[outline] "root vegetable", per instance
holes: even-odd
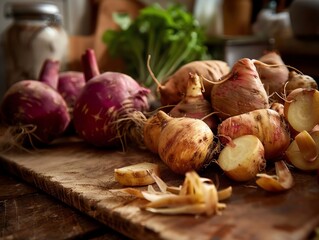
[[[70,121],[70,117],[66,103],[61,95],[53,88],[50,86],[54,86],[58,78],[58,71],[57,62],[48,60],[43,64],[39,80],[23,80],[12,85],[6,92],[2,100],[1,107],[1,113],[3,121],[10,126],[9,128],[25,129],[25,127],[30,128],[32,125],[32,131],[19,130],[17,134],[25,135],[26,131],[30,135],[32,143],[43,143],[47,144],[57,137],[63,134]],[[24,139],[26,136],[22,136]]]
[[[276,175],[269,175],[265,173],[263,173],[257,174],[258,179],[256,180],[256,184],[260,187],[267,191],[274,192],[279,192],[288,190],[292,188],[294,184],[294,180],[292,175],[287,166],[283,160],[282,160],[275,162],[275,165]]]
[[[197,119],[184,117],[178,118],[172,118],[162,111],[159,111],[157,114],[160,119],[166,123],[162,130],[159,138],[158,153],[163,162],[174,172],[180,174],[184,174],[189,171],[198,171],[211,162],[213,156],[218,150],[219,145],[215,141],[213,132],[208,126],[208,125],[201,120]]]
[[[285,89],[286,95],[289,95],[291,91],[298,88],[313,89],[318,89],[318,85],[315,79],[314,80],[311,76],[302,74],[292,70],[289,73],[288,81],[286,82]]]
[[[183,98],[185,96],[189,77],[189,73],[193,73],[210,80],[217,82],[222,76],[226,75],[229,71],[229,67],[227,63],[223,61],[217,60],[204,60],[200,61],[194,61],[184,65],[177,70],[174,74],[163,80],[163,84],[158,83],[158,87],[160,95],[160,100],[162,105],[170,105],[179,103]],[[210,100],[210,93],[212,88],[212,84],[207,81],[204,81],[204,90],[203,94],[205,99]]]
[[[276,51],[271,51],[264,54],[258,61],[254,61],[254,65],[255,65],[261,81],[263,83],[267,93],[274,96],[271,97],[278,101],[279,99],[277,96],[272,94],[276,93],[281,96],[284,88],[285,83],[288,79],[289,71],[288,67],[285,65],[281,57]]]
[[[266,163],[264,156],[264,148],[262,142],[256,136],[252,135],[244,135],[234,139],[231,144],[226,145],[221,151],[218,158],[217,162],[218,164],[228,177],[236,181],[247,181],[253,179],[256,175],[258,173],[265,169]]]
[[[86,79],[87,82],[83,89],[74,106],[73,119],[76,132],[87,142],[96,146],[105,147],[117,146],[127,138],[130,139],[135,134],[140,137],[141,133],[133,133],[137,129],[133,121],[124,122],[119,120],[128,118],[128,114],[138,111],[142,112],[147,111],[149,107],[147,99],[150,90],[140,86],[133,78],[125,74],[117,72],[105,72],[99,75],[94,51],[88,48],[83,57],[84,68],[87,69],[85,77],[90,79]],[[140,113],[139,117],[144,117]],[[89,65],[84,64],[88,61]]]
[[[279,115],[284,117],[284,105],[281,103],[277,102],[273,102],[270,106],[270,109],[274,110],[279,113]]]
[[[217,121],[217,117],[214,115],[212,115],[213,110],[211,105],[209,101],[204,98],[202,91],[202,84],[203,80],[195,73],[195,74],[190,73],[187,87],[185,95],[182,100],[169,111],[169,115],[173,117],[188,117],[192,118],[201,119],[214,131],[216,130],[218,122]]]
[[[228,117],[244,113],[258,109],[262,109],[269,108],[268,96],[259,77],[258,73],[255,66],[254,67],[253,61],[247,58],[243,58],[236,62],[228,75],[224,76],[220,83],[214,84],[211,93],[211,103],[214,111],[218,112],[221,118],[224,119]]]
[[[156,164],[147,162],[143,162],[141,163],[140,163],[123,167],[114,169],[114,176],[116,181],[123,185],[128,186],[142,186],[152,184],[155,182],[154,177],[153,179],[152,174],[156,174],[158,177],[160,174],[159,166]]]
[[[292,91],[287,97],[286,101],[284,105],[284,114],[286,119],[290,125],[295,131],[300,132],[304,130],[311,131],[319,122],[319,91],[315,89],[304,89],[300,88]]]
[[[159,119],[157,114],[155,114],[150,117],[147,120],[144,125],[143,130],[143,135],[144,143],[147,149],[154,153],[158,153],[159,137],[161,133],[162,129],[162,125],[165,125],[165,123],[163,123],[163,120]]]
[[[218,136],[225,136],[234,139],[240,136],[247,135],[253,135],[257,136],[264,145],[265,155],[266,160],[273,160],[277,158],[282,156],[284,152],[290,144],[290,137],[287,125],[282,117],[276,111],[269,109],[260,109],[228,118],[221,123],[218,128]]]
[[[85,80],[84,75],[82,72],[74,71],[66,71],[68,72],[63,72],[59,73],[58,85],[57,87],[58,91],[62,96],[65,100],[68,106],[71,111],[72,112],[76,100],[80,94],[85,84]]]
[[[310,143],[310,147],[309,148],[301,146],[300,143],[300,138],[298,141],[298,138],[291,142],[291,143],[285,153],[287,159],[292,165],[301,170],[308,171],[312,171],[318,169],[319,169],[319,159],[318,154],[314,159],[313,154],[319,153],[319,131],[315,131],[310,133],[311,139],[309,139],[309,136],[303,137],[302,136],[304,136],[304,131],[301,136],[302,138],[301,141],[305,141]],[[314,151],[312,140],[315,142],[316,148]],[[298,146],[298,142],[299,140],[299,144]]]

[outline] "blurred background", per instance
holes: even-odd
[[[231,65],[240,58],[245,57],[258,59],[266,50],[274,50],[280,53],[285,63],[294,67],[318,80],[319,72],[319,22],[316,18],[319,14],[319,0],[191,0],[181,1],[175,1],[183,4],[188,11],[192,13],[205,30],[207,37],[207,45],[213,58],[227,61]],[[14,17],[10,8],[12,3],[23,2],[48,2],[56,5],[62,20],[62,25],[67,35],[68,44],[65,48],[65,69],[72,70],[81,70],[80,57],[84,50],[89,47],[95,49],[101,70],[120,70],[120,63],[109,60],[106,53],[106,45],[101,41],[101,37],[105,30],[118,28],[112,19],[112,13],[116,11],[129,12],[133,17],[137,15],[139,10],[145,6],[157,2],[165,7],[172,1],[130,0],[62,0],[43,1],[33,0],[1,0],[0,5],[0,36],[1,40],[0,55],[0,96],[4,93],[8,79],[8,74],[6,70],[7,58],[5,53],[8,47],[3,43],[8,29],[14,22]],[[10,48],[17,47],[12,42]]]

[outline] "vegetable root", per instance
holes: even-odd
[[[266,160],[273,160],[279,157],[281,157],[290,144],[290,136],[287,125],[283,118],[276,111],[269,109],[259,109],[225,119],[218,127],[218,136],[225,136],[234,139],[240,136],[249,134],[257,136],[264,145],[265,152],[265,156]]]
[[[159,118],[166,122],[163,128],[159,138],[158,153],[163,162],[174,172],[180,174],[184,174],[189,171],[200,171],[204,166],[212,161],[212,157],[218,150],[218,144],[215,142],[213,133],[206,123],[201,120],[187,117],[176,118],[172,118],[162,111],[157,112]]]
[[[267,93],[276,101],[282,100],[278,96],[282,96],[282,91],[283,93],[285,83],[288,79],[289,71],[288,67],[285,65],[281,57],[276,51],[271,51],[264,54],[258,61],[254,61],[254,65],[256,66],[257,71]]]
[[[218,60],[204,60],[200,61],[194,61],[186,64],[179,68],[174,74],[163,80],[163,84],[158,86],[159,91],[160,95],[160,100],[162,105],[170,105],[179,103],[183,98],[185,96],[189,77],[189,73],[197,74],[197,75],[210,80],[214,82],[218,82],[220,78],[228,73],[230,69],[226,62]],[[211,95],[210,95],[213,84],[207,81],[203,81],[204,86],[204,90],[203,94],[206,100],[210,101]]]
[[[202,91],[202,81],[200,77],[196,74],[189,73],[189,78],[186,93],[182,100],[169,111],[169,115],[173,117],[189,117],[191,118],[202,119],[213,131],[217,129],[218,120],[216,116],[212,114],[213,110],[211,105],[209,101],[204,98]]]
[[[218,112],[220,117],[224,119],[228,117],[244,113],[258,109],[262,109],[269,108],[268,96],[260,79],[255,66],[254,67],[253,61],[247,58],[244,58],[237,61],[234,65],[230,73],[222,78],[222,82],[214,84],[211,93],[211,103],[214,111]]]

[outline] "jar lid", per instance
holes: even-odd
[[[6,17],[16,17],[28,15],[43,15],[56,16],[60,16],[60,13],[58,7],[54,4],[46,2],[15,2],[13,3],[9,3],[7,4],[5,13]]]

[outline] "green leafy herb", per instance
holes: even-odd
[[[150,75],[147,68],[147,56],[151,55],[150,67],[159,81],[163,81],[181,66],[191,61],[204,59],[208,57],[204,32],[192,14],[186,11],[182,5],[171,5],[165,9],[158,4],[155,4],[150,6],[143,8],[137,18],[133,20],[126,14],[120,13],[114,13],[114,21],[120,26],[120,30],[108,30],[104,33],[103,38],[104,43],[107,44],[111,56],[118,57],[124,60],[127,70],[125,71],[146,87],[156,86]]]

